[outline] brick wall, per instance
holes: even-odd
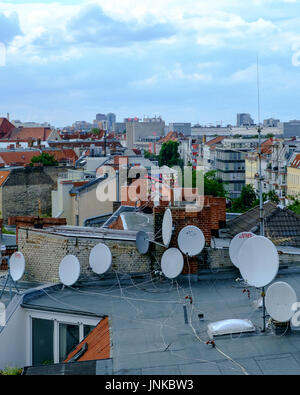
[[[67,225],[67,222],[65,218],[42,218],[30,216],[17,216],[15,217],[9,217],[8,220],[8,225],[15,225],[16,227],[16,242],[18,245],[18,231],[20,227],[33,228],[37,226],[43,227],[60,226]]]
[[[178,248],[178,243],[177,241],[179,232],[185,227],[191,225],[195,226],[201,229],[204,235],[207,247],[211,245],[211,206],[204,206],[202,211],[196,212],[186,212],[185,207],[170,207],[172,214],[174,230],[169,247],[172,248]],[[154,233],[157,234],[162,227],[162,222],[166,207],[162,206],[154,207]],[[198,274],[198,267],[199,257],[194,257],[188,259],[188,262],[186,257],[185,260],[184,269],[182,274],[187,274],[189,273],[194,274]],[[160,243],[163,240],[160,238]]]
[[[110,249],[112,253],[112,269],[120,272],[133,273],[142,273],[159,269],[155,259],[148,255],[140,255],[137,250],[135,241],[92,239],[86,238],[66,237],[48,233],[43,230],[19,228],[19,250],[24,254],[26,261],[26,271],[29,275],[25,278],[29,280],[51,282],[55,283],[59,282],[59,265],[61,261],[66,255],[71,254],[77,256],[81,265],[81,275],[87,275],[92,274],[89,264],[89,255],[92,248],[100,242],[106,244]],[[151,246],[158,262],[160,262],[163,249],[158,246]]]

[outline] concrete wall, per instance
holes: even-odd
[[[2,187],[2,202],[1,207],[2,217],[6,223],[9,216],[15,216],[38,215],[38,200],[41,201],[42,214],[51,214],[52,203],[51,202],[51,191],[56,189],[58,174],[64,171],[62,168],[54,167],[36,167],[32,168],[28,167],[23,169],[16,169],[12,170],[10,175]]]
[[[86,219],[105,214],[113,213],[113,203],[116,199],[116,180],[107,179],[101,182],[96,186],[92,186],[89,190],[88,188],[79,193],[80,194],[76,196],[72,196],[72,217],[70,225],[78,226],[84,226],[84,222]],[[113,191],[113,196],[111,196],[111,200],[103,201],[98,200],[98,196],[104,196],[108,190],[107,188],[111,188],[109,190]],[[79,218],[79,224],[76,223],[76,218],[77,214]]]
[[[21,368],[26,365],[26,346],[27,342],[26,335],[26,312],[19,306],[12,316],[10,318],[0,334],[0,371],[6,367],[16,367]]]
[[[61,261],[66,255],[71,254],[77,256],[81,264],[81,274],[84,275],[92,274],[89,264],[89,255],[92,248],[99,243],[104,243],[111,249],[112,257],[112,269],[117,271],[130,273],[147,272],[152,268],[158,269],[155,259],[153,260],[149,255],[140,255],[137,250],[135,241],[114,240],[110,240],[69,237],[56,235],[34,229],[19,229],[19,250],[24,254],[26,261],[26,270],[29,275],[27,279],[38,281],[55,283],[59,283],[59,265]],[[154,251],[159,262],[163,249],[157,246]]]

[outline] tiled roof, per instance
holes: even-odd
[[[3,185],[9,176],[10,175],[10,171],[0,171],[0,188]]]
[[[106,359],[110,358],[110,334],[109,321],[108,317],[106,317],[100,321],[100,322],[96,327],[68,356],[64,362],[67,362],[79,352],[86,343],[87,345],[87,350],[76,360],[77,362],[86,361]]]
[[[178,136],[177,132],[169,132],[167,135],[159,140],[159,143],[165,143],[169,141],[178,141]]]
[[[14,125],[9,122],[8,119],[4,118],[0,118],[0,135],[3,136],[5,135],[15,128]]]
[[[36,150],[37,151],[20,151],[4,152],[0,152],[0,163],[2,163],[6,165],[18,165],[23,166],[29,164],[30,164],[31,160],[34,156],[38,156],[40,155],[40,151]]]
[[[222,142],[226,137],[227,136],[219,136],[205,143],[205,145],[209,146],[213,146]]]
[[[294,159],[290,166],[291,167],[296,168],[300,168],[300,154],[297,154]]]
[[[282,209],[272,202],[264,203],[265,233],[265,235],[271,239],[276,245],[300,247],[300,216],[286,208]],[[247,232],[251,231],[254,233],[259,234],[260,213],[259,206],[241,215],[234,219],[230,220],[227,224],[227,233],[232,237],[243,231]]]
[[[42,141],[46,141],[49,137],[52,132],[53,131],[49,128],[41,127],[36,127],[32,128],[15,128],[11,133],[9,137],[12,140],[28,140],[32,139],[36,140],[39,139]]]
[[[61,162],[69,161],[70,162],[74,165],[76,161],[78,158],[74,150],[72,149],[61,149],[57,150],[44,150],[43,152],[54,156],[56,160],[56,161]]]

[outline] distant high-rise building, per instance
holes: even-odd
[[[250,126],[254,124],[254,122],[250,115],[251,114],[245,113],[240,113],[238,114],[237,115],[237,125],[238,127],[245,126]]]
[[[109,131],[112,131],[113,130],[113,126],[116,122],[116,115],[113,113],[108,113],[106,117],[107,117],[107,126]]]
[[[107,116],[104,114],[99,114],[101,113],[97,114],[96,115],[96,120],[99,121],[105,121],[107,120]]]

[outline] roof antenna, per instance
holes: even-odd
[[[264,213],[263,200],[262,183],[263,179],[262,174],[262,155],[261,138],[261,134],[262,128],[261,130],[260,99],[260,93],[259,58],[257,52],[257,92],[258,114],[258,125],[259,147],[258,146],[259,151],[258,155],[259,161],[259,189],[260,211],[260,235],[263,236],[265,235],[264,224]],[[266,314],[265,295],[266,297],[265,291],[265,287],[262,287],[262,294],[261,294],[263,301],[263,326],[262,333],[266,332]]]

